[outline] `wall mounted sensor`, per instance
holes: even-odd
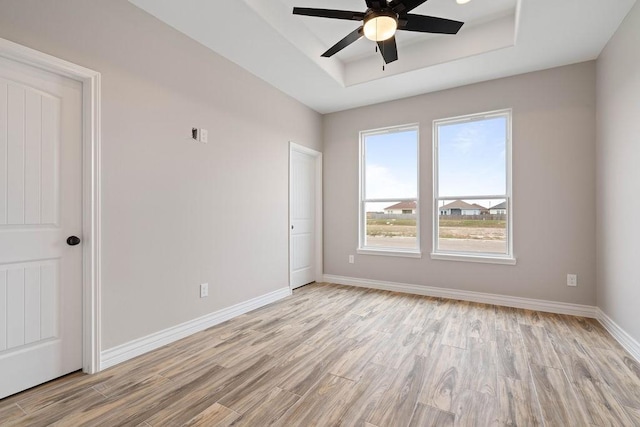
[[[192,139],[196,141],[198,141],[199,137],[198,136],[198,128],[192,128],[191,132],[192,134]]]

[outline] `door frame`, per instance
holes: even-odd
[[[101,347],[100,284],[100,269],[101,229],[100,215],[101,209],[100,156],[101,115],[100,111],[101,89],[101,73],[89,69],[4,39],[0,37],[0,57],[8,59],[78,81],[82,84],[82,128],[83,172],[82,208],[83,270],[82,275],[83,345],[83,372],[91,374],[101,371],[100,351]]]
[[[323,161],[323,156],[321,152],[290,141],[289,144],[289,198],[288,245],[289,287],[292,291],[291,250],[291,230],[292,220],[291,216],[292,196],[292,154],[294,151],[315,157],[315,216],[314,220],[315,246],[314,250],[315,254],[315,281],[320,283],[323,279],[323,208],[322,204],[323,200],[322,195]]]

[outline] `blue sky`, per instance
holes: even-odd
[[[442,125],[439,129],[439,167],[440,177],[439,188],[440,196],[460,196],[497,195],[506,193],[506,154],[506,117],[498,117],[484,120]],[[417,164],[415,157],[417,146],[417,131],[406,131],[366,136],[366,198],[413,198],[417,196]],[[422,185],[432,185],[432,173],[430,165],[422,165]],[[421,147],[422,150],[431,150],[431,147]]]
[[[506,117],[497,117],[485,120],[443,125],[439,126],[439,190],[440,196],[460,196],[498,195],[506,193]]]
[[[417,162],[415,158],[417,147],[417,130],[366,136],[366,194],[366,198],[417,198]]]

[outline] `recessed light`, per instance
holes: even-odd
[[[456,0],[457,4],[465,4],[467,3],[471,1],[469,0]]]

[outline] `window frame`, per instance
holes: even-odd
[[[474,262],[500,264],[515,265],[516,261],[513,251],[513,216],[512,171],[512,128],[513,112],[511,108],[433,120],[433,126],[433,236],[431,258],[437,260]],[[507,119],[505,156],[506,171],[506,194],[471,196],[461,195],[441,197],[439,193],[439,126],[485,120],[497,117],[503,117]],[[507,243],[507,254],[502,254],[475,252],[453,251],[443,251],[438,248],[439,236],[440,208],[439,201],[470,200],[485,200],[487,199],[504,199],[506,203],[507,227],[506,231]]]
[[[420,227],[420,180],[421,173],[420,166],[420,128],[418,123],[409,123],[411,124],[400,125],[368,130],[359,131],[359,186],[358,213],[359,217],[358,222],[358,245],[356,253],[360,254],[369,255],[395,256],[400,257],[421,258],[422,254],[421,250]],[[416,180],[416,198],[393,198],[371,199],[366,199],[366,158],[365,141],[367,136],[401,132],[405,131],[416,131],[416,169],[417,173]],[[379,247],[369,246],[365,246],[366,232],[366,203],[372,203],[395,202],[393,203],[410,202],[416,201],[416,248],[412,249],[408,248]]]

